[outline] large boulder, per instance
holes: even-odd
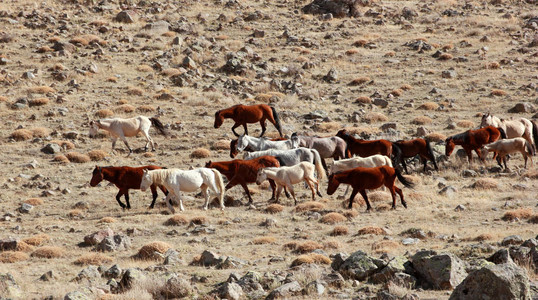
[[[243,294],[243,292],[242,287],[238,284],[233,282],[229,283],[227,282],[223,284],[222,284],[218,290],[218,296],[222,298],[236,300],[240,299]]]
[[[142,270],[135,268],[130,268],[125,271],[125,272],[119,284],[119,287],[121,291],[128,290],[137,284],[143,281],[146,277],[146,276]]]
[[[452,289],[462,282],[467,275],[463,261],[453,254],[449,253],[438,254],[434,251],[418,251],[412,258],[412,263],[413,267],[418,274],[420,279],[423,279],[427,285],[431,285],[432,288],[439,289]]]
[[[390,260],[386,266],[379,271],[372,275],[372,281],[375,283],[382,283],[390,281],[396,273],[398,273],[406,271],[406,267],[409,263],[407,258],[404,256],[397,256]]]
[[[131,247],[131,241],[129,237],[123,234],[117,234],[113,236],[108,236],[106,237],[97,245],[96,250],[106,252],[118,251],[127,250]]]
[[[309,14],[331,14],[335,17],[343,18],[344,17],[356,17],[360,16],[359,7],[363,5],[370,1],[362,0],[314,0],[313,2],[307,5],[302,9],[304,13]]]
[[[109,236],[113,236],[115,234],[114,233],[110,228],[106,228],[106,229],[96,232],[93,233],[84,237],[84,244],[91,246],[96,245],[102,242],[102,240]]]
[[[296,281],[291,281],[293,282],[286,283],[275,289],[266,297],[266,300],[278,299],[289,298],[300,292],[302,289],[301,285]]]
[[[345,277],[346,277],[358,280],[363,280],[365,279],[377,271],[379,267],[376,263],[375,259],[371,258],[365,253],[361,251],[358,251],[353,253],[344,261],[340,267],[339,272]]]
[[[525,271],[513,263],[506,263],[497,265],[487,266],[479,270],[473,272],[468,275],[462,283],[458,285],[451,295],[449,299],[454,300],[461,300],[501,299],[519,299],[524,300],[531,299],[531,295],[529,279]]]

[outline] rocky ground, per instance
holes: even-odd
[[[524,170],[520,155],[513,155],[507,171],[495,166],[494,162],[468,164],[456,154],[444,157],[444,137],[478,126],[485,111],[504,118],[537,118],[538,10],[535,1],[346,1],[115,1],[20,1],[0,3],[0,148],[2,152],[0,180],[0,297],[31,299],[141,299],[185,297],[194,298],[280,298],[476,299],[478,293],[516,299],[537,298],[536,193],[538,174],[535,164]],[[419,161],[410,162],[413,189],[403,188],[409,209],[390,210],[390,194],[384,191],[369,192],[375,210],[366,214],[363,199],[356,199],[353,210],[346,210],[342,190],[311,203],[308,189],[298,185],[300,205],[284,198],[280,204],[270,204],[268,185],[251,186],[255,203],[250,207],[240,186],[227,191],[227,210],[201,210],[202,198],[194,193],[186,195],[186,211],[172,216],[162,204],[149,211],[150,192],[131,191],[131,210],[122,211],[114,199],[117,188],[104,182],[97,187],[88,186],[94,165],[159,165],[186,169],[202,166],[209,160],[229,160],[230,120],[217,130],[213,128],[214,111],[238,103],[269,103],[279,111],[285,132],[329,136],[344,128],[365,139],[386,138],[392,140],[424,137],[433,142],[441,170],[423,172]],[[158,151],[144,153],[142,137],[128,139],[136,151],[129,157],[122,143],[113,154],[107,133],[88,138],[89,120],[110,117],[131,117],[139,115],[158,116],[172,134],[166,138],[151,129]],[[259,125],[250,125],[251,135],[259,134]],[[269,124],[267,136],[276,137],[276,130]],[[487,290],[476,286],[487,281]]]

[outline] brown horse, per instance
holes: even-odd
[[[382,139],[378,140],[374,140],[368,141],[360,139],[356,139],[349,134],[346,129],[342,129],[335,135],[341,138],[345,141],[347,145],[346,152],[349,158],[353,156],[351,155],[356,155],[362,157],[367,157],[375,154],[379,154],[391,157],[392,151],[392,144],[390,141]]]
[[[497,128],[492,126],[488,126],[475,130],[469,130],[459,134],[457,134],[447,138],[445,141],[445,154],[447,157],[451,155],[456,145],[461,145],[465,151],[467,155],[469,163],[473,162],[472,161],[472,151],[474,150],[480,159],[482,159],[480,148],[485,145],[496,141],[500,138],[506,138],[506,132],[501,128]]]
[[[269,120],[277,129],[281,137],[283,137],[282,130],[279,118],[275,108],[265,104],[251,105],[246,105],[238,104],[231,107],[217,111],[215,114],[214,128],[219,128],[223,123],[225,118],[231,118],[235,122],[232,128],[233,133],[237,136],[239,136],[234,129],[242,125],[244,129],[244,133],[248,135],[247,123],[255,123],[259,122],[262,128],[262,131],[259,137],[263,136],[266,130],[266,120]]]
[[[405,172],[409,174],[406,164],[405,159],[419,155],[424,165],[423,171],[425,172],[427,167],[427,161],[430,160],[433,164],[436,171],[438,168],[433,151],[429,141],[422,138],[415,138],[417,139],[407,140],[408,141],[400,140],[392,143],[395,149],[397,147],[399,151],[395,151],[395,163],[401,163],[404,168]]]
[[[238,139],[234,139],[230,141],[230,156],[231,158],[235,158],[239,153],[239,152],[237,149],[237,147]],[[249,146],[251,145],[249,145],[242,151],[251,152],[257,151]],[[280,137],[278,138],[270,139],[270,141],[277,141],[288,140],[285,138]]]
[[[256,181],[258,170],[267,167],[281,167],[279,162],[274,156],[263,156],[258,158],[250,160],[242,160],[238,159],[230,161],[213,162],[211,161],[207,162],[205,166],[207,168],[214,168],[216,169],[226,176],[229,182],[225,188],[227,190],[238,184],[242,186],[249,199],[249,205],[253,202],[250,192],[247,186],[248,183],[255,183]],[[275,195],[276,185],[273,180],[268,180],[273,190],[272,198],[269,200],[275,199]]]
[[[335,173],[330,175],[327,191],[327,195],[332,195],[341,183],[347,184],[351,186],[353,190],[349,202],[348,208],[351,209],[356,194],[360,192],[367,205],[367,210],[368,212],[371,208],[366,192],[367,189],[371,190],[376,189],[382,186],[386,186],[391,193],[393,202],[392,205],[392,209],[396,209],[396,202],[395,193],[397,193],[400,197],[402,205],[407,209],[407,206],[401,189],[395,186],[394,184],[396,177],[405,187],[412,187],[412,184],[404,178],[398,169],[395,169],[389,166],[384,165],[379,167],[371,168],[365,168],[359,167],[349,170]]]
[[[151,165],[140,167],[135,168],[126,166],[116,167],[108,166],[110,167],[102,167],[96,166],[90,181],[90,186],[94,187],[104,179],[114,184],[118,187],[119,191],[116,196],[116,200],[123,209],[130,209],[131,208],[129,200],[129,189],[140,189],[140,184],[142,179],[143,171],[145,169],[149,170],[162,169],[162,167]],[[156,201],[157,195],[157,186],[151,184],[152,202],[149,208],[152,209]],[[158,186],[166,196],[169,192],[163,186]],[[124,194],[127,205],[123,204],[120,199]]]

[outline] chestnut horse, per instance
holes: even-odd
[[[266,130],[266,120],[269,120],[275,127],[278,131],[281,137],[283,137],[281,124],[275,108],[265,104],[251,105],[246,105],[238,104],[231,107],[217,111],[215,114],[214,128],[219,128],[223,123],[225,118],[231,118],[235,122],[232,128],[233,133],[237,136],[239,136],[234,129],[242,125],[244,129],[244,134],[248,134],[247,123],[255,123],[259,122],[262,128],[261,137],[263,136]]]
[[[238,148],[237,150],[238,139],[234,139],[230,141],[230,156],[231,158],[235,158],[239,153]],[[257,151],[249,145],[242,151],[252,152]],[[279,141],[286,140],[286,138],[278,137],[280,138],[276,138],[270,140],[272,141]]]
[[[249,205],[253,202],[250,192],[247,185],[249,183],[255,183],[258,170],[267,167],[280,167],[279,161],[273,156],[264,156],[250,160],[242,160],[238,159],[229,161],[214,162],[210,161],[205,164],[205,168],[214,168],[216,169],[226,176],[229,182],[225,188],[227,190],[238,184],[242,186],[249,199]],[[271,200],[275,198],[276,185],[273,180],[268,180],[272,188],[273,192]]]
[[[465,132],[448,137],[445,141],[445,154],[447,157],[451,155],[456,145],[461,145],[465,151],[467,155],[469,163],[473,162],[472,161],[472,151],[474,150],[480,159],[482,159],[480,148],[485,145],[496,141],[500,138],[506,138],[506,133],[502,128],[498,128],[492,126],[488,126],[475,130],[469,130]]]
[[[402,205],[407,209],[407,205],[402,192],[400,188],[396,187],[394,183],[396,178],[406,187],[412,187],[412,184],[403,177],[399,170],[385,165],[373,168],[366,168],[358,167],[350,170],[334,173],[329,176],[329,181],[327,191],[327,195],[332,195],[341,183],[347,184],[351,186],[353,190],[349,202],[348,209],[352,208],[353,201],[357,193],[360,193],[364,199],[367,205],[367,211],[371,210],[371,206],[368,200],[366,192],[367,189],[375,189],[384,186],[388,188],[392,196],[392,209],[396,209],[396,202],[395,193],[397,193],[400,197]]]
[[[419,155],[424,165],[423,171],[425,172],[427,167],[427,161],[430,160],[433,164],[436,171],[438,168],[434,154],[430,142],[422,138],[415,138],[417,139],[407,140],[408,141],[401,140],[393,142],[393,146],[398,147],[400,151],[395,155],[395,160],[396,164],[401,163],[406,173],[409,174],[405,160],[405,158],[415,157],[413,156]]]
[[[390,157],[393,151],[392,143],[389,141],[384,139],[367,141],[368,140],[357,139],[353,137],[348,133],[346,129],[342,129],[335,135],[341,138],[347,143],[346,152],[348,157],[352,157],[352,155],[356,155],[362,157],[367,157],[375,154],[379,154],[384,155]]]
[[[118,187],[119,191],[116,197],[116,199],[122,209],[129,209],[131,208],[129,200],[129,189],[140,189],[140,186],[144,169],[153,170],[158,169],[162,169],[162,167],[151,165],[133,168],[128,166],[114,167],[110,166],[106,167],[102,167],[96,166],[90,181],[90,186],[94,187],[104,179],[114,184]],[[156,201],[157,195],[157,186],[152,184],[150,188],[151,190],[153,199],[149,208],[152,209]],[[166,196],[169,192],[163,186],[158,186]],[[120,199],[123,194],[127,205],[123,204]]]

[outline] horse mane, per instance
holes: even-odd
[[[175,170],[173,169],[156,169],[158,170],[153,170],[149,171],[149,173],[152,179],[153,183],[161,183],[166,181]]]
[[[465,132],[457,134],[454,135],[449,137],[448,139],[450,139],[458,141],[464,141],[468,138],[469,134],[469,131],[465,131]]]

